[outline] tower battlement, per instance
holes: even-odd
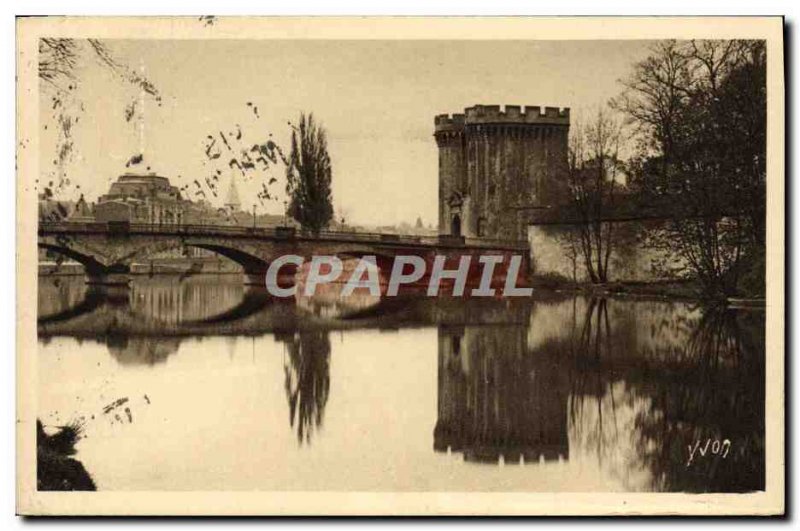
[[[570,126],[570,109],[568,108],[508,105],[503,108],[499,105],[476,105],[465,109],[464,114],[443,114],[435,117],[435,131],[455,131],[463,129],[466,125],[479,124],[504,124],[557,125]]]
[[[451,116],[447,114],[444,114],[435,116],[435,131],[455,131],[463,129],[465,123],[466,114],[454,114]]]
[[[557,203],[568,193],[566,176],[568,172],[568,135],[570,124],[570,108],[508,105],[474,105],[457,114],[442,114],[434,117],[434,137],[439,150],[439,234],[462,235],[470,237],[517,240],[527,238],[527,226],[518,214],[523,209],[545,207]]]

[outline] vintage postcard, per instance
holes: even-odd
[[[17,19],[17,461],[18,513],[28,515],[774,515],[784,512],[784,132],[783,23],[782,18],[272,18],[200,17],[32,17]]]

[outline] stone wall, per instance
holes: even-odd
[[[124,221],[137,221],[135,213],[135,207],[128,203],[121,201],[108,201],[97,204],[94,208],[94,219],[99,222]]]
[[[669,278],[654,268],[655,264],[664,257],[641,243],[641,237],[647,225],[639,221],[621,221],[613,223],[612,233],[616,235],[609,266],[610,281],[645,281],[664,280]],[[528,227],[528,238],[531,248],[531,265],[534,276],[557,274],[572,280],[574,275],[579,282],[587,279],[586,269],[580,253],[573,272],[573,264],[566,240],[568,233],[577,230],[577,225],[532,225]]]

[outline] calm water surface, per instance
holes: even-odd
[[[77,454],[101,490],[342,490],[475,491],[750,491],[764,488],[764,313],[760,311],[704,311],[688,303],[586,298],[537,292],[532,300],[339,298],[328,293],[314,300],[273,301],[263,292],[242,286],[239,275],[135,278],[128,290],[88,289],[80,276],[39,278],[38,410],[47,427],[83,418],[85,433]]]

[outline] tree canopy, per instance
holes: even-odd
[[[650,232],[650,243],[665,253],[674,270],[699,279],[708,296],[727,296],[741,292],[740,280],[748,276],[763,276],[766,200],[766,49],[763,41],[668,41],[655,45],[647,58],[636,65],[632,76],[624,81],[625,91],[611,104],[626,115],[638,138],[637,153],[629,165],[630,184],[642,206],[668,205],[668,224]]]
[[[327,148],[327,141],[325,129],[316,123],[312,114],[301,113],[297,125],[293,126],[291,149],[286,170],[287,184],[287,194],[290,198],[288,209],[288,214],[298,221],[303,229],[317,233],[328,226],[333,216],[333,209],[331,187],[332,170],[330,157]]]

